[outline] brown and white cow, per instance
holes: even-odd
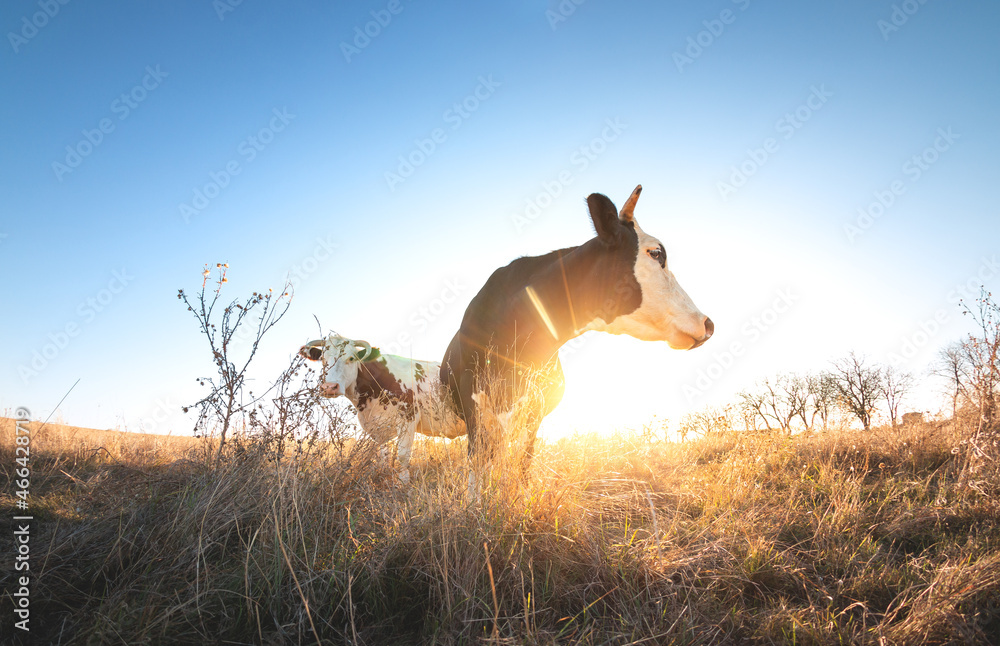
[[[674,349],[698,348],[714,334],[714,323],[696,307],[668,267],[664,244],[638,227],[633,212],[642,188],[638,185],[619,212],[608,197],[594,193],[586,199],[597,236],[580,246],[566,248],[538,257],[521,257],[494,272],[468,306],[459,330],[446,350],[441,375],[468,430],[470,455],[489,461],[502,438],[480,433],[477,408],[488,388],[492,394],[489,400],[509,409],[526,400],[522,376],[530,371],[540,374],[542,397],[535,400],[522,467],[529,463],[539,422],[561,401],[564,384],[557,351],[567,341],[587,331],[596,330],[652,341],[665,341]]]
[[[320,394],[326,397],[346,396],[356,408],[361,428],[380,445],[396,437],[398,441],[397,454],[400,465],[400,477],[403,482],[409,482],[409,463],[415,431],[428,436],[452,438],[466,434],[465,422],[454,412],[451,400],[440,380],[440,363],[384,354],[366,342],[331,334],[325,339],[311,341],[300,348],[299,354],[308,359],[323,362],[323,381],[320,386]]]

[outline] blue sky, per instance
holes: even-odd
[[[959,285],[999,285],[1000,227],[994,193],[1000,146],[1000,42],[994,37],[1000,6],[990,2],[674,2],[536,1],[472,3],[422,1],[129,3],[20,0],[2,4],[0,206],[0,271],[9,303],[0,325],[0,411],[23,405],[45,418],[76,380],[81,381],[59,409],[66,422],[187,433],[191,423],[178,410],[200,394],[194,380],[212,369],[194,321],[176,299],[176,289],[197,290],[203,264],[230,263],[227,291],[233,298],[296,278],[293,308],[262,347],[255,379],[264,384],[316,330],[315,314],[325,327],[421,358],[440,359],[468,303],[491,272],[516,257],[581,243],[593,235],[583,198],[601,191],[620,204],[639,182],[645,189],[635,215],[644,229],[664,240],[676,276],[717,326],[716,338],[694,353],[592,332],[564,351],[568,396],[542,429],[640,424],[654,415],[675,419],[701,404],[721,402],[760,376],[786,370],[818,370],[851,348],[921,373],[936,350],[968,329],[955,302]]]

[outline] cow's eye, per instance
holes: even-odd
[[[648,255],[654,260],[659,263],[662,268],[665,268],[666,262],[666,255],[665,250],[661,244],[658,248],[652,248],[647,250]]]

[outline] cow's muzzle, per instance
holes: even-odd
[[[325,382],[320,385],[320,394],[324,397],[329,397],[331,398],[340,396],[343,394],[338,383]]]

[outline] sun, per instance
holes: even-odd
[[[668,370],[660,359],[678,353],[660,344],[650,347],[650,343],[626,337],[590,332],[566,343],[560,352],[566,383],[565,393],[558,407],[544,419],[539,435],[548,441],[577,433],[609,434],[641,429],[645,426],[662,424],[666,418],[679,419],[688,409],[677,388],[671,388],[665,376]]]

